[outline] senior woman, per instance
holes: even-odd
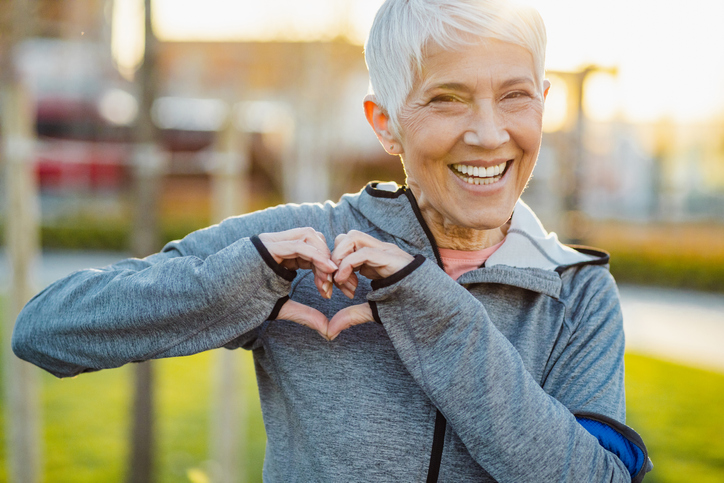
[[[519,200],[538,158],[543,108],[549,84],[544,78],[545,31],[538,13],[497,0],[387,0],[377,15],[366,48],[372,92],[364,101],[365,115],[386,150],[403,158],[408,186],[375,183],[334,203],[282,206],[235,218],[194,233],[143,260],[127,260],[102,269],[77,272],[36,296],[19,316],[12,343],[17,355],[63,377],[147,359],[185,355],[220,347],[253,350],[268,441],[264,469],[265,481],[419,481],[580,482],[641,481],[650,466],[642,440],[624,424],[623,335],[617,292],[602,252],[566,248],[542,228],[532,211]]]

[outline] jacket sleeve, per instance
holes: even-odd
[[[527,371],[517,351],[491,321],[483,305],[433,263],[417,259],[393,277],[373,282],[373,291],[367,296],[377,321],[382,323],[406,367],[462,440],[475,460],[498,481],[627,482],[643,477],[646,468],[635,468],[633,474],[621,460],[579,422],[569,408],[543,389]],[[575,374],[577,367],[560,368]],[[586,379],[578,379],[577,384],[586,386]]]
[[[157,358],[187,355],[223,346],[238,347],[252,340],[255,328],[274,316],[288,292],[295,273],[275,264],[260,242],[243,232],[260,228],[251,223],[232,220],[218,226],[196,232],[181,241],[171,243],[161,252],[143,259],[128,259],[105,268],[78,271],[56,282],[34,297],[24,308],[17,319],[12,339],[12,348],[17,356],[38,366],[59,377],[73,376],[79,373],[120,366],[127,363]]]

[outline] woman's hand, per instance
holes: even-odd
[[[333,262],[339,267],[334,277],[334,281],[347,297],[353,298],[358,284],[357,271],[369,279],[378,279],[387,277],[399,271],[413,261],[414,257],[393,244],[380,241],[371,236],[353,229],[350,233],[338,235],[335,240],[335,248],[331,257]],[[328,324],[327,333],[327,339],[332,340],[344,330],[352,326],[368,322],[373,320],[371,309],[368,303],[364,303],[345,308],[334,315]]]
[[[345,234],[339,234],[335,240],[335,248],[331,256],[331,260],[338,268],[333,281],[349,298],[353,298],[357,283],[356,271],[370,279],[378,279],[387,277],[397,272],[414,260],[413,256],[407,253],[394,244],[383,242],[360,231],[353,230]]]
[[[260,234],[259,238],[277,263],[290,270],[303,269],[311,269],[314,274],[314,282],[322,297],[329,299],[331,297],[333,276],[339,267],[331,261],[331,255],[326,243],[325,235],[308,227],[293,229],[281,232]]]
[[[259,238],[277,263],[288,269],[311,269],[314,274],[314,282],[320,294],[325,298],[331,298],[333,283],[349,298],[353,299],[358,283],[356,271],[371,279],[379,279],[387,277],[397,272],[414,260],[412,256],[393,244],[380,241],[371,236],[356,230],[337,236],[334,251],[330,254],[324,235],[311,228],[298,228],[281,232],[261,234]],[[337,313],[329,320],[318,310],[289,299],[282,307],[278,315],[279,319],[289,320],[311,328],[328,340],[333,340],[344,330],[352,326],[372,321],[373,317],[369,304],[365,303],[347,307]]]
[[[280,265],[290,270],[303,269],[311,269],[314,275],[314,283],[322,297],[330,299],[333,288],[333,274],[337,271],[337,267],[331,260],[331,254],[327,246],[325,236],[311,228],[297,228],[281,232],[260,234],[259,238],[275,261]],[[288,299],[278,314],[278,319],[289,320],[308,327],[316,331],[327,340],[327,334],[328,320],[325,315],[313,308]]]

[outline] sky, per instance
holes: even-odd
[[[720,26],[724,17],[724,0],[522,0],[518,0],[537,8],[545,21],[548,33],[547,70],[575,70],[590,64],[617,68],[618,76],[596,75],[589,82],[588,112],[593,118],[604,120],[619,116],[634,122],[645,122],[667,117],[684,122],[704,120],[724,116],[724,29]],[[163,40],[300,40],[332,38],[342,33],[362,45],[381,0],[180,0],[154,0],[154,23],[157,34]],[[121,64],[132,65],[140,47],[137,18],[143,0],[115,0],[114,38],[116,55]]]

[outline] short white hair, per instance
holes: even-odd
[[[545,27],[540,15],[534,8],[515,4],[507,0],[386,0],[377,13],[365,46],[365,57],[370,77],[370,93],[375,95],[378,105],[385,110],[390,120],[390,130],[397,137],[400,133],[398,115],[412,89],[415,78],[421,74],[427,45],[433,45],[451,51],[489,38],[520,45],[532,54],[537,82],[541,90],[544,76],[546,37]]]

